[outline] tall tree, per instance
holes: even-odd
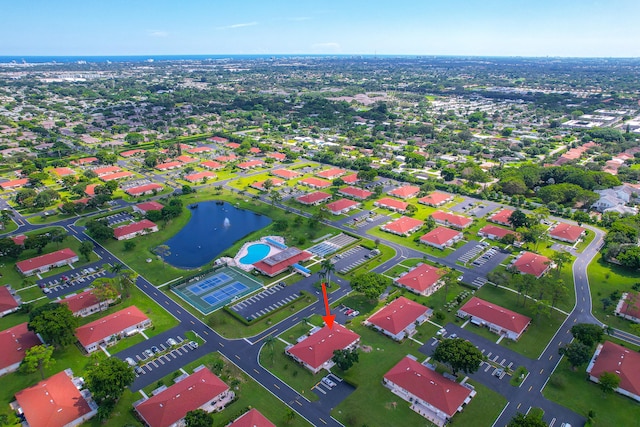
[[[107,419],[118,400],[124,392],[125,388],[132,384],[135,378],[134,370],[125,362],[115,357],[110,357],[99,361],[88,367],[85,375],[87,386],[91,392],[94,399],[100,408],[105,408],[98,414],[100,419]]]
[[[469,374],[477,371],[481,363],[485,358],[478,348],[475,347],[472,343],[461,338],[450,338],[442,340],[434,352],[433,357],[436,361],[449,365],[455,375],[459,371]]]
[[[385,276],[374,272],[369,272],[354,277],[351,281],[351,287],[357,292],[363,293],[368,299],[377,299],[387,287],[392,284],[391,280]]]
[[[571,327],[571,332],[575,339],[587,346],[592,347],[603,339],[604,333],[604,329],[600,326],[595,324],[581,323],[575,325]]]
[[[212,427],[214,419],[212,414],[207,412],[202,409],[198,409],[187,412],[185,418],[185,427]]]
[[[90,260],[90,256],[93,251],[94,247],[94,243],[89,240],[85,240],[80,244],[79,251],[85,258],[88,262]]]
[[[332,260],[328,258],[321,260],[321,268],[320,272],[324,277],[324,278],[327,283],[327,287],[331,288],[331,284],[330,279],[331,273],[335,271],[335,265],[330,261]]]
[[[599,385],[604,394],[608,394],[617,389],[619,386],[621,378],[617,374],[610,372],[603,372],[599,379]]]
[[[590,360],[591,354],[589,347],[578,341],[574,341],[569,344],[559,349],[559,354],[567,357],[567,359],[571,365],[574,369],[586,363]]]
[[[52,358],[54,348],[52,346],[42,345],[37,345],[26,350],[24,358],[20,366],[20,370],[25,373],[32,373],[39,369],[39,371],[43,380],[45,378],[44,369],[49,367],[49,366],[56,361]]]
[[[74,333],[79,321],[65,304],[50,303],[35,309],[30,313],[30,319],[28,325],[29,330],[32,330],[41,335],[45,342],[49,343],[58,347],[62,347],[74,343],[76,340]]]
[[[529,224],[529,220],[525,213],[518,209],[511,214],[508,220],[511,225],[515,229],[523,227],[527,227]]]
[[[114,285],[114,279],[108,278],[97,278],[92,284],[93,288],[92,292],[100,302],[112,300],[116,300],[119,296],[118,291]]]
[[[516,416],[511,419],[507,426],[508,427],[548,427],[548,425],[543,421],[541,417],[533,414],[529,414],[525,415],[521,413],[517,413]]]
[[[563,251],[555,251],[551,257],[551,260],[555,263],[557,267],[555,271],[556,278],[560,276],[563,266],[568,264],[572,259],[572,255],[567,252]]]
[[[359,361],[359,354],[357,348],[349,350],[346,349],[336,350],[333,353],[332,360],[340,370],[344,371],[350,369],[353,365]]]

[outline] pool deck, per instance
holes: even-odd
[[[266,244],[270,249],[267,255],[263,259],[269,257],[278,253],[283,251],[282,250],[271,245],[266,241],[267,237],[276,241],[280,242],[284,244],[284,239],[279,236],[266,236],[257,241],[252,241],[244,243],[236,255],[233,259],[233,265],[245,271],[250,271],[254,268],[252,264],[244,264],[239,261],[248,254],[248,247],[254,244]]]

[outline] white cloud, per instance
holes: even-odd
[[[298,22],[311,20],[311,18],[309,17],[291,17],[286,19],[289,21]]]
[[[231,29],[247,27],[259,25],[258,24],[257,22],[249,22],[247,23],[239,23],[226,26],[218,27],[219,30],[227,29]]]
[[[149,36],[154,37],[163,38],[168,36],[169,34],[168,32],[159,30],[151,30],[153,31],[149,31]]]

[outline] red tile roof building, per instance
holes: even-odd
[[[473,220],[470,218],[442,211],[435,211],[431,216],[437,223],[454,228],[459,229],[463,229],[469,226],[473,223]]]
[[[273,175],[287,180],[295,178],[299,176],[301,174],[297,172],[285,169],[279,169],[275,170],[272,170],[270,173]]]
[[[331,182],[324,180],[316,178],[310,177],[312,178],[306,178],[299,181],[300,184],[313,188],[326,188],[331,186]]]
[[[530,274],[538,278],[545,274],[551,267],[552,263],[550,259],[544,256],[530,252],[522,252],[511,265],[523,274]]]
[[[444,204],[453,199],[453,195],[441,192],[436,192],[431,193],[428,195],[417,200],[419,201],[417,202],[427,205],[436,207]]]
[[[38,337],[33,331],[29,331],[26,322],[0,332],[0,347],[3,351],[0,351],[0,376],[17,370],[21,363],[27,350],[42,343]]]
[[[138,155],[138,154],[142,154],[146,152],[146,150],[140,149],[133,149],[135,150],[130,150],[121,152],[120,155],[121,156],[126,158]]]
[[[492,225],[487,225],[478,231],[478,236],[485,237],[492,240],[499,240],[505,236],[510,234],[517,235],[514,231],[496,226]]]
[[[199,409],[209,412],[220,411],[233,399],[234,394],[225,383],[208,369],[203,367],[157,394],[134,405],[135,409],[147,426],[154,427],[171,427],[185,424],[181,423],[188,412]]]
[[[420,242],[437,248],[442,250],[452,245],[463,238],[463,233],[457,230],[453,230],[445,227],[440,226],[423,235],[420,239]]]
[[[100,179],[104,182],[106,182],[119,179],[125,178],[135,175],[131,172],[129,171],[120,171],[122,172],[118,172],[101,176]]]
[[[615,310],[615,314],[628,320],[630,320],[636,323],[640,323],[640,292],[627,292],[622,294],[622,296],[618,302]]]
[[[285,271],[294,264],[305,261],[311,258],[312,254],[294,247],[290,247],[280,252],[275,254],[253,264],[254,268],[260,272],[270,277],[273,277]]]
[[[224,167],[225,166],[220,163],[215,161],[203,161],[205,162],[201,162],[201,166],[211,170],[216,170],[220,169]]]
[[[273,158],[279,161],[283,161],[286,160],[286,155],[281,153],[271,152],[267,154],[267,157],[272,158]]]
[[[502,209],[489,217],[488,220],[489,221],[503,225],[507,226],[511,226],[509,219],[514,210],[508,209]]]
[[[186,155],[181,155],[177,157],[176,160],[183,163],[183,164],[187,164],[197,162],[200,160]]]
[[[556,225],[550,232],[549,230],[549,235],[555,239],[571,243],[575,243],[582,237],[586,230],[586,229],[582,227],[561,222]]]
[[[332,180],[337,178],[345,174],[347,171],[343,169],[337,168],[330,168],[332,169],[325,170],[318,173],[316,175],[321,178]]]
[[[307,205],[316,205],[324,202],[332,197],[331,194],[319,191],[315,191],[317,192],[310,193],[297,197],[296,196],[296,200],[301,203]]]
[[[213,159],[219,162],[223,162],[223,163],[235,161],[237,158],[237,156],[233,154],[229,154],[231,155],[225,155],[219,156]]]
[[[17,245],[20,246],[24,246],[24,243],[27,238],[27,236],[22,234],[20,235],[12,236],[10,237],[13,242]]]
[[[179,161],[171,161],[169,162],[161,163],[155,166],[156,169],[161,171],[174,169],[182,167],[185,164]]]
[[[201,146],[203,147],[195,147],[187,150],[187,152],[191,153],[192,154],[196,154],[208,152],[213,151],[213,149],[209,147],[205,146]]]
[[[118,227],[114,229],[114,235],[115,239],[120,240],[126,240],[134,238],[143,235],[159,231],[158,230],[158,226],[150,220],[144,219],[143,220],[129,224]]]
[[[10,314],[18,310],[21,303],[21,298],[16,292],[9,284],[4,286],[0,287],[0,317]]]
[[[94,196],[95,194],[95,187],[101,184],[90,184],[88,185],[87,185],[84,191],[86,195],[90,196]]]
[[[616,375],[621,379],[618,387],[615,391],[640,402],[640,353],[628,349],[622,346],[605,340],[604,344],[598,344],[596,351],[586,370],[589,375],[589,379],[597,383],[601,375],[605,372],[609,372]]]
[[[148,201],[150,202],[145,202],[137,204],[133,207],[133,211],[137,212],[143,215],[150,211],[157,211],[162,210],[164,206],[160,203],[155,201]]]
[[[415,186],[406,185],[408,186],[403,186],[395,189],[389,192],[389,195],[400,198],[405,199],[411,198],[416,196],[420,191],[420,187]]]
[[[86,157],[88,158],[83,158],[71,161],[70,163],[75,166],[80,166],[88,164],[90,164],[98,162],[98,158],[94,157]]]
[[[29,178],[22,178],[18,179],[15,179],[0,183],[0,187],[4,190],[9,190],[19,188],[25,185],[29,182]]]
[[[117,343],[112,337],[121,337],[131,335],[143,330],[151,325],[151,320],[135,306],[131,306],[80,327],[76,329],[75,334],[80,343],[88,353],[98,350],[99,346],[108,346]]]
[[[81,391],[73,381],[71,369],[67,369],[39,382],[34,386],[25,389],[15,394],[16,401],[11,404],[18,414],[23,414],[29,427],[64,427],[80,425],[97,414],[97,405],[91,399],[88,390]]]
[[[92,170],[99,177],[104,175],[108,175],[122,170],[120,167],[116,166],[105,166],[103,167],[99,167]]]
[[[52,171],[57,175],[61,177],[73,175],[76,174],[74,170],[67,167],[60,167],[52,169],[54,170]]]
[[[377,330],[385,334],[398,341],[411,336],[416,332],[416,326],[425,322],[431,315],[433,310],[418,303],[401,296],[385,306],[372,315],[364,322],[366,326],[371,325]]]
[[[219,143],[227,143],[228,141],[228,139],[227,138],[215,136],[215,137],[208,138],[208,140]]]
[[[424,221],[408,217],[403,216],[381,226],[381,230],[394,234],[402,236],[408,236],[413,233],[417,231],[424,225]]]
[[[17,262],[16,267],[18,271],[27,276],[40,272],[44,272],[48,271],[52,268],[58,267],[76,262],[80,259],[70,248],[66,248],[51,253]]]
[[[468,403],[476,392],[444,377],[409,357],[405,357],[388,372],[383,376],[383,384],[402,399],[411,402],[411,409],[423,416],[438,426],[443,426],[458,412],[462,411],[464,405]]]
[[[227,145],[225,146],[231,149],[236,149],[240,147],[241,145],[241,144],[233,142],[230,142],[224,145]]]
[[[487,326],[491,332],[501,335],[513,340],[518,340],[527,327],[531,323],[531,318],[476,297],[472,297],[469,301],[460,308],[456,314],[460,317],[465,318],[469,317],[471,322],[479,326]]]
[[[260,160],[253,160],[251,161],[243,162],[238,164],[237,167],[241,169],[249,169],[263,166],[264,162]]]
[[[125,190],[125,193],[135,197],[145,195],[152,194],[155,192],[162,190],[163,186],[159,184],[155,183],[145,184],[140,186],[132,187]]]
[[[351,174],[347,175],[341,177],[341,178],[345,183],[349,184],[353,184],[355,183],[359,180],[356,173]]]
[[[249,150],[249,153],[254,154],[260,154],[262,152],[259,148],[255,147],[251,147]]]
[[[264,185],[267,180],[263,180],[265,181],[260,181],[252,183],[251,187],[256,189],[260,191],[266,191],[268,190],[264,188]],[[272,187],[277,187],[282,185],[286,182],[285,181],[280,179],[275,178],[274,178],[267,179],[271,181]]]
[[[199,182],[205,179],[215,179],[217,175],[215,173],[208,171],[202,171],[204,172],[199,172],[190,174],[184,176],[184,179],[188,181],[193,183],[195,182]]]
[[[415,267],[401,277],[394,279],[394,281],[398,286],[403,287],[414,293],[425,296],[429,296],[441,288],[444,282],[440,280],[445,274],[444,271],[427,264],[423,264]]]
[[[100,301],[93,292],[91,289],[75,295],[69,296],[55,302],[67,305],[75,317],[85,317],[98,312],[103,311],[109,308],[109,304],[115,301],[110,299],[111,300]]]
[[[294,345],[288,346],[284,352],[300,363],[315,374],[324,368],[328,370],[335,364],[331,359],[335,350],[341,350],[355,348],[359,342],[360,336],[335,322],[332,328],[325,326],[321,328],[303,340]]]
[[[392,211],[404,213],[409,205],[408,203],[387,197],[384,197],[374,202],[374,206],[381,207]]]
[[[360,200],[366,199],[374,194],[374,193],[366,190],[351,186],[340,189],[338,193],[345,196]]]
[[[327,203],[326,208],[335,215],[345,214],[351,210],[358,208],[360,205],[360,203],[344,198],[328,204]]]
[[[263,415],[257,410],[257,409],[253,408],[238,418],[233,422],[226,427],[276,427],[276,425],[272,423]]]

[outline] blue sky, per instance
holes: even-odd
[[[551,0],[436,0],[344,0],[340,1],[240,0],[26,0],[3,2],[0,30],[0,55],[109,55],[216,54],[348,54],[453,55],[629,57],[640,57],[640,0],[605,0],[599,1]]]

